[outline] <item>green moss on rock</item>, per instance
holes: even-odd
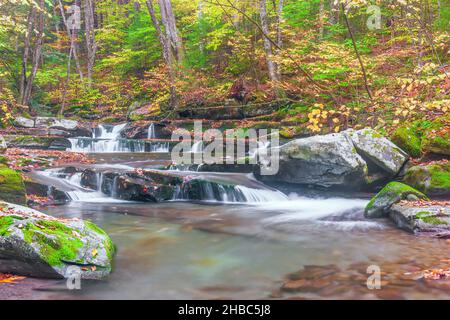
[[[21,175],[17,171],[13,170],[2,164],[0,164],[0,200],[7,201],[11,203],[22,204],[26,204],[26,195],[25,186]]]
[[[14,219],[12,217],[8,216],[2,216],[4,217],[0,217],[0,236],[5,236],[9,234],[9,230],[10,226],[14,223]]]
[[[438,218],[433,215],[433,213],[426,211],[421,211],[416,214],[416,218],[421,220],[426,223],[434,225],[447,225],[447,222]]]
[[[429,196],[450,196],[450,162],[445,162],[424,166],[416,166],[411,168],[407,171],[404,179],[406,183],[421,191]]]
[[[421,141],[420,137],[417,132],[413,127],[400,127],[395,131],[391,137],[391,139],[395,144],[408,153],[411,157],[417,158],[421,156]]]
[[[420,199],[429,199],[424,194],[413,188],[405,184],[398,182],[390,182],[374,197],[370,201],[367,205],[365,209],[365,216],[369,218],[374,218],[387,217],[390,207],[394,204],[400,201],[408,198],[408,196],[412,195]]]
[[[447,117],[440,118],[430,123],[424,134],[422,141],[422,151],[426,153],[433,153],[443,155],[450,155],[450,135],[448,129],[450,126],[450,115],[445,116]]]
[[[72,229],[57,221],[44,220],[40,220],[35,223],[37,224],[27,223],[23,230],[24,238],[27,243],[31,244],[35,243],[40,246],[40,252],[44,261],[45,261],[51,266],[57,266],[62,265],[63,261],[73,261],[78,255],[78,250],[83,247],[83,242],[72,233]]]

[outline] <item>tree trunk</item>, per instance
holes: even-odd
[[[22,105],[29,105],[31,97],[32,89],[34,80],[36,76],[39,65],[41,61],[42,48],[43,44],[44,36],[44,30],[45,8],[45,0],[39,0],[39,12],[36,17],[37,33],[37,37],[35,42],[32,60],[31,72],[26,82],[23,98]]]
[[[97,46],[95,39],[94,20],[94,5],[93,0],[85,0],[85,34],[87,53],[87,69],[88,85],[90,88],[92,81],[92,74],[94,65]]]
[[[20,104],[25,105],[25,94],[27,82],[27,72],[29,55],[32,35],[33,31],[33,25],[35,18],[36,13],[36,9],[33,5],[28,15],[27,30],[25,34],[24,45],[24,50],[22,60],[22,69],[19,86],[19,92],[20,98],[19,100]]]
[[[66,15],[65,17],[64,7],[61,0],[58,0],[61,14],[65,28],[66,28],[67,34],[70,40],[70,46],[72,51],[72,55],[75,61],[77,71],[80,77],[80,79],[83,83],[84,77],[80,63],[79,60],[77,51],[76,40],[76,34],[75,30],[71,30],[67,22]]]
[[[334,25],[338,23],[339,21],[340,9],[339,5],[339,1],[335,0],[330,0],[330,13],[329,20],[330,24]]]
[[[266,54],[266,58],[268,69],[270,80],[275,82],[279,80],[278,77],[277,65],[273,60],[273,53],[272,44],[267,37],[263,37],[265,54]],[[261,27],[263,31],[266,35],[270,35],[267,14],[267,9],[266,0],[260,0],[259,4],[260,10]]]
[[[343,3],[341,3],[344,19],[350,36],[352,41],[353,47],[360,65],[360,66],[364,81],[364,85],[367,93],[371,101],[373,98],[370,90],[368,85],[367,76],[364,65],[362,61],[362,59],[357,48],[356,42],[346,13],[345,11],[345,7]]]
[[[175,75],[173,63],[173,57],[170,48],[170,41],[166,33],[165,35],[162,30],[154,9],[153,0],[146,0],[147,7],[153,24],[155,28],[161,44],[163,52],[163,56],[167,66],[169,75],[170,97],[170,105],[173,109],[177,107],[177,96],[175,84]]]
[[[184,56],[183,48],[182,45],[182,41],[179,35],[176,25],[175,17],[173,11],[171,0],[158,0],[159,5],[161,14],[161,21],[165,29],[166,35],[170,42],[171,46],[175,52],[175,54],[179,63],[182,63]]]
[[[324,31],[324,22],[325,24],[324,18],[325,14],[324,5],[324,0],[320,0],[319,15],[319,40],[321,40],[323,39]]]

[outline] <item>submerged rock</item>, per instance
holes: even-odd
[[[330,135],[315,136],[307,138],[294,140],[284,145],[279,148],[280,160],[280,167],[277,174],[270,176],[261,176],[262,181],[278,181],[305,185],[309,185],[325,187],[337,187],[342,186],[355,189],[359,188],[367,183],[368,168],[366,163],[357,152],[350,138],[345,134],[328,134]]]
[[[426,165],[421,165],[412,167],[407,171],[404,179],[406,183],[421,191],[431,197],[435,197],[450,198],[450,162],[444,160],[443,162]]]
[[[369,128],[358,130],[359,131],[349,130],[343,132],[348,135],[352,141],[358,152],[363,158],[367,158],[374,163],[380,168],[392,176],[396,176],[408,160],[409,156],[402,150],[386,138],[376,131]]]
[[[101,229],[93,223],[76,219],[67,220],[57,219],[28,208],[7,203],[0,201],[0,273],[10,273],[28,276],[48,278],[68,278],[75,269],[79,272],[81,279],[102,279],[112,271],[112,260],[115,252],[115,248],[109,236]]]
[[[394,204],[390,209],[389,214],[390,219],[400,228],[412,233],[431,233],[434,235],[441,237],[450,237],[450,207],[446,206],[432,205],[417,207],[407,202],[405,203]]]
[[[8,201],[12,203],[21,204],[26,204],[26,195],[25,186],[22,177],[20,173],[14,170],[9,168],[6,164],[0,162],[0,200]]]
[[[392,205],[402,200],[408,199],[409,200],[428,199],[425,195],[411,187],[402,183],[398,182],[390,182],[374,197],[371,200],[367,205],[365,209],[365,216],[368,218],[376,218],[387,217],[390,209]]]

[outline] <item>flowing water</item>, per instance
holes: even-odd
[[[70,151],[86,153],[107,153],[124,152],[131,153],[158,152],[168,152],[170,147],[169,142],[159,141],[146,141],[134,139],[124,139],[121,135],[127,124],[126,123],[114,126],[110,125],[100,125],[94,129],[90,138],[86,137],[70,138],[71,146]],[[150,125],[148,135],[150,139],[156,139],[154,124]]]
[[[38,298],[135,299],[218,299],[222,298],[259,299],[273,298],[402,299],[448,299],[450,295],[450,282],[419,279],[415,276],[420,270],[439,266],[449,255],[449,245],[443,240],[417,237],[397,229],[387,219],[368,220],[363,217],[363,209],[369,200],[356,197],[344,198],[322,193],[306,194],[298,189],[288,195],[256,181],[251,175],[224,173],[203,173],[191,171],[168,171],[181,177],[205,181],[202,191],[202,201],[191,201],[181,187],[172,200],[162,203],[137,203],[118,200],[97,190],[87,190],[80,186],[81,174],[62,174],[60,167],[34,174],[47,184],[59,184],[72,200],[68,205],[45,208],[44,212],[58,217],[90,219],[108,232],[118,249],[113,272],[107,280],[100,282],[83,281],[81,291],[60,290],[64,283],[49,281],[40,288]],[[133,161],[118,158],[113,161],[104,158],[92,167],[102,180],[102,169],[126,172],[138,167],[152,168],[168,157],[162,155]],[[372,265],[380,266],[382,274],[382,290],[369,290],[366,285],[367,268]],[[306,283],[294,283],[295,290],[280,289],[290,273],[297,273],[291,279],[308,279]],[[97,136],[113,141],[120,130],[101,132]]]

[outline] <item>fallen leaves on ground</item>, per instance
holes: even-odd
[[[446,206],[450,206],[450,201],[429,200],[421,200],[413,201],[403,200],[399,203],[402,205],[414,207],[421,207],[436,206],[440,206],[444,207]]]
[[[93,160],[88,159],[85,154],[67,151],[49,150],[28,149],[12,148],[8,148],[5,155],[8,159],[8,163],[10,167],[16,170],[22,170],[26,171],[59,166],[71,163],[75,163],[88,164],[93,163]]]

